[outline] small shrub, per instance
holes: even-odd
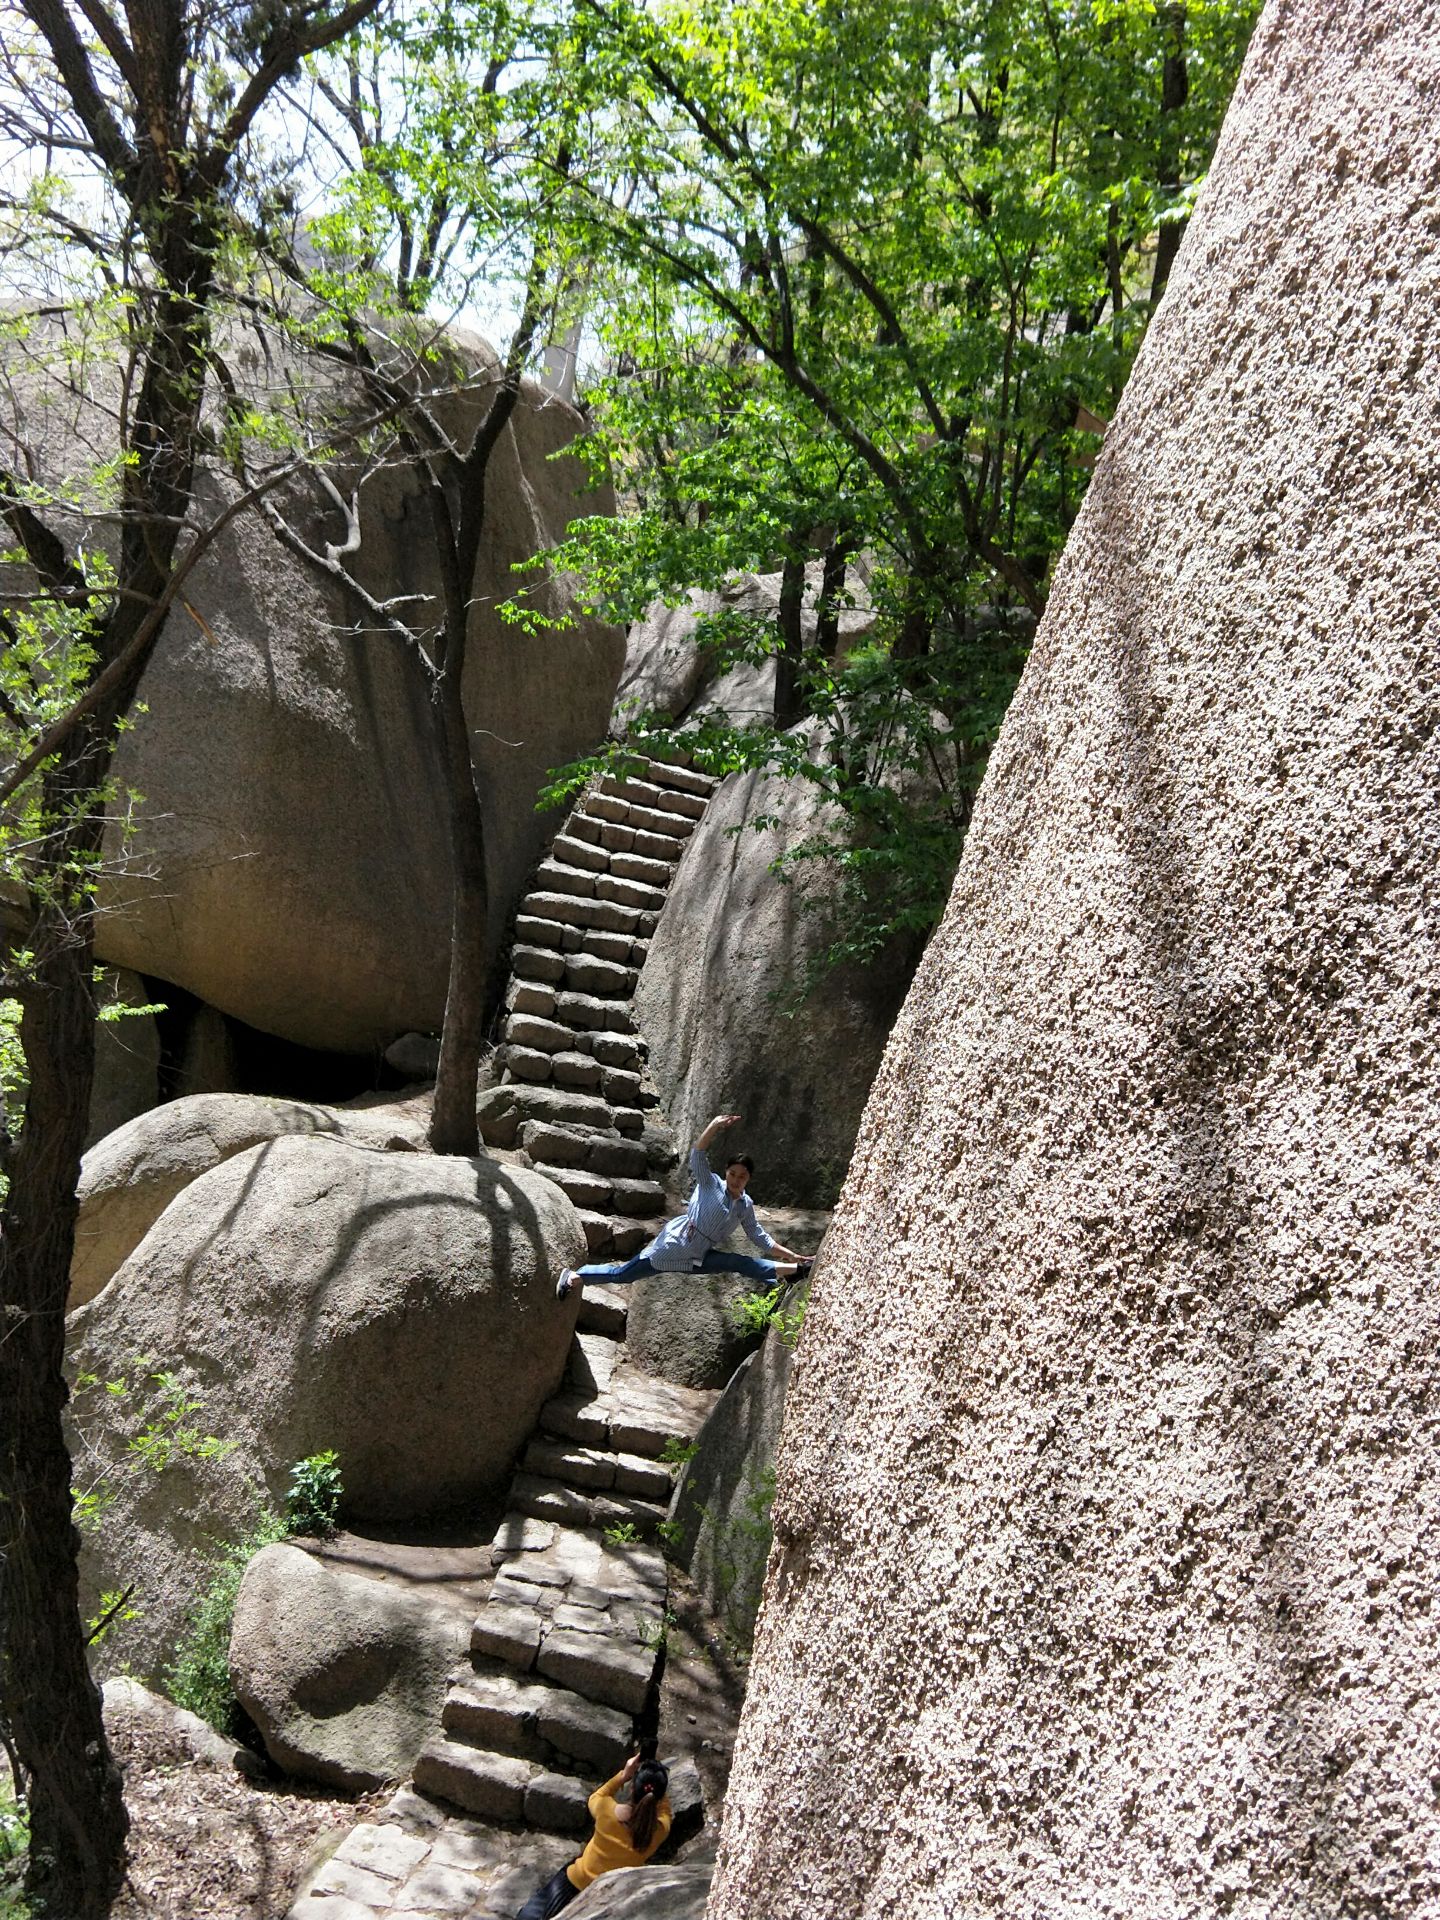
[[[679,1469],[695,1458],[699,1450],[698,1442],[677,1436],[673,1436],[665,1442],[658,1456],[661,1462],[675,1469]]]
[[[773,1328],[787,1347],[794,1348],[803,1324],[808,1293],[800,1297],[794,1307],[787,1310],[780,1304],[782,1296],[779,1290],[743,1295],[732,1303],[731,1311],[738,1328],[748,1336],[764,1336]]]
[[[301,1460],[293,1467],[287,1495],[286,1515],[288,1530],[294,1534],[327,1536],[335,1532],[343,1492],[342,1475],[335,1450],[326,1450]]]
[[[604,1530],[604,1538],[610,1544],[619,1546],[639,1543],[641,1535],[635,1522],[623,1521],[612,1524]]]
[[[234,1738],[237,1707],[229,1673],[229,1645],[235,1604],[246,1567],[253,1556],[265,1546],[287,1537],[292,1529],[274,1514],[266,1516],[252,1534],[224,1551],[218,1562],[214,1575],[197,1602],[186,1633],[165,1676],[167,1693],[177,1704],[198,1714],[217,1730]]]

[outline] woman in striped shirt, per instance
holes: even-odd
[[[733,1272],[772,1286],[783,1278],[805,1276],[812,1262],[777,1243],[759,1222],[747,1189],[754,1165],[746,1154],[727,1161],[723,1182],[710,1166],[706,1152],[714,1137],[740,1121],[740,1114],[714,1116],[693,1145],[688,1161],[696,1184],[685,1212],[671,1220],[640,1254],[625,1262],[589,1264],[578,1270],[564,1269],[557,1280],[556,1295],[562,1300],[589,1279],[611,1284],[626,1284],[656,1272]],[[730,1252],[719,1246],[738,1225],[767,1258]]]

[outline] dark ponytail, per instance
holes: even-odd
[[[654,1761],[642,1762],[635,1775],[631,1815],[628,1823],[630,1844],[637,1853],[647,1853],[652,1843],[658,1815],[658,1806],[668,1787],[668,1772],[664,1766]]]

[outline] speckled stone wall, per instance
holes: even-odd
[[[1436,1192],[1440,825],[1440,6],[1395,0],[1289,0],[1264,13],[1196,222],[1107,444],[985,788],[952,902],[889,1046],[817,1282],[786,1417],[766,1596],[710,1920],[1188,1920],[1440,1915],[1440,1226]]]

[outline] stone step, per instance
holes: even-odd
[[[637,1137],[642,1134],[645,1128],[645,1114],[639,1107],[613,1106],[611,1110],[615,1129],[622,1134],[631,1137]]]
[[[589,1051],[605,1065],[635,1071],[645,1056],[643,1043],[639,1036],[600,1029],[590,1031],[588,1035]]]
[[[688,820],[692,823],[703,815],[707,802],[706,797],[672,787],[664,787],[637,779],[624,779],[611,775],[603,775],[597,784],[600,795],[624,801],[633,811],[644,810]]]
[[[637,969],[585,953],[575,953],[566,957],[564,979],[565,989],[601,999],[628,1000],[633,994],[638,977]]]
[[[599,1768],[605,1775],[622,1765],[631,1736],[631,1717],[543,1680],[500,1669],[459,1676],[450,1687],[442,1711],[442,1726],[447,1736],[477,1747],[529,1760],[553,1771],[567,1772],[572,1768]]]
[[[563,955],[549,949],[517,944],[511,951],[511,972],[519,979],[550,985],[558,982],[563,978],[565,963]]]
[[[530,1086],[517,1082],[484,1090],[477,1100],[477,1111],[483,1139],[489,1147],[514,1148],[520,1125],[529,1119],[560,1126],[576,1126],[607,1133],[615,1131],[615,1111],[606,1102],[591,1095],[545,1085]],[[626,1134],[633,1134],[636,1130],[627,1118]],[[637,1110],[626,1109],[627,1116]]]
[[[576,1207],[596,1211],[609,1209],[613,1184],[607,1177],[583,1168],[554,1167],[548,1175],[562,1190]]]
[[[597,1211],[580,1208],[579,1215],[585,1234],[588,1254],[599,1260],[624,1260],[639,1252],[657,1233],[663,1221],[639,1221]],[[589,1290],[588,1285],[582,1298],[582,1307]]]
[[[534,1120],[521,1123],[516,1142],[539,1165],[588,1169],[597,1173],[626,1178],[643,1178],[647,1170],[646,1152],[642,1143],[584,1129],[559,1127]]]
[[[618,852],[608,855],[610,873],[621,878],[643,883],[664,893],[668,889],[673,873],[672,865],[667,861],[642,856],[633,852]]]
[[[414,1784],[419,1791],[449,1802],[483,1819],[513,1822],[560,1832],[582,1832],[588,1825],[588,1783],[579,1777],[554,1773],[530,1761],[486,1750],[440,1735],[430,1740],[415,1761]]]
[[[657,915],[664,908],[667,889],[646,883],[639,879],[627,878],[614,874],[596,877],[595,886],[595,899],[603,901],[614,902]]]
[[[609,864],[609,852],[596,842],[567,832],[563,832],[556,837],[551,850],[552,856],[569,867],[594,871],[605,871]]]
[[[503,1037],[506,1046],[521,1047],[552,1054],[575,1047],[575,1031],[569,1027],[535,1014],[513,1013],[506,1020]]]
[[[517,943],[530,947],[557,951],[569,958],[577,955],[590,957],[639,970],[648,954],[649,942],[625,931],[615,931],[522,914],[517,917],[515,931]]]
[[[567,989],[557,992],[554,1017],[560,1022],[578,1029],[601,1033],[615,1033],[627,1036],[633,1035],[635,1028],[634,1014],[628,1002],[573,991]]]
[[[643,1107],[658,1103],[658,1095],[647,1095],[640,1073],[633,1069],[607,1067],[602,1075],[601,1086],[605,1098],[613,1103],[628,1106]]]
[[[554,1520],[568,1528],[632,1528],[640,1539],[651,1539],[665,1516],[664,1507],[645,1497],[605,1490],[585,1491],[546,1475],[523,1472],[516,1473],[508,1498],[512,1508],[533,1517]]]
[[[647,1501],[667,1504],[672,1491],[672,1480],[668,1468],[645,1456],[619,1453],[609,1448],[578,1444],[563,1437],[536,1436],[529,1441],[520,1466],[523,1474],[560,1481],[586,1494],[605,1492],[633,1495]]]
[[[673,787],[698,796],[708,801],[719,784],[717,777],[686,766],[659,761],[650,761],[647,766],[646,777],[651,784]]]
[[[601,1331],[620,1339],[624,1337],[628,1316],[628,1288],[607,1286],[602,1283],[587,1283],[581,1294],[577,1325],[580,1329]]]
[[[540,983],[512,977],[507,988],[505,1005],[508,1012],[537,1015],[542,1018],[549,1018],[553,1013],[555,1005],[555,993],[552,987]]]
[[[647,1179],[620,1176],[614,1178],[612,1184],[612,1205],[615,1212],[626,1217],[648,1220],[663,1212],[666,1202],[665,1190],[658,1182]]]
[[[683,852],[685,836],[681,834],[659,833],[636,827],[624,819],[598,819],[587,823],[587,827],[595,830],[598,844],[612,855],[626,853],[653,860],[673,870]],[[623,803],[613,802],[616,807],[623,807]]]
[[[682,841],[688,839],[696,823],[694,819],[667,812],[662,812],[639,806],[631,806],[627,822],[635,832],[634,851],[649,852],[649,848],[641,844],[641,836],[653,836]]]
[[[550,895],[563,894],[588,898],[594,896],[600,876],[593,871],[572,867],[554,858],[545,858],[540,864],[536,873],[534,891]]]
[[[537,891],[527,895],[520,905],[521,918],[555,921],[580,927],[627,933],[633,938],[648,939],[653,932],[658,916],[654,909],[643,910],[614,899],[588,898],[570,894]]]
[[[588,797],[587,806],[592,814],[618,828],[628,829],[631,836],[627,847],[622,835],[604,836],[601,841],[613,851],[634,851],[657,858],[667,858],[667,852],[659,847],[641,844],[638,835],[653,836],[656,840],[683,841],[693,832],[695,821],[692,817],[639,804],[614,794],[599,792]]]
[[[541,1410],[539,1428],[559,1439],[656,1461],[672,1442],[693,1440],[718,1397],[718,1392],[674,1387],[667,1383],[648,1380],[644,1392],[623,1377],[619,1388],[613,1384],[599,1393],[577,1385],[552,1397]]]

